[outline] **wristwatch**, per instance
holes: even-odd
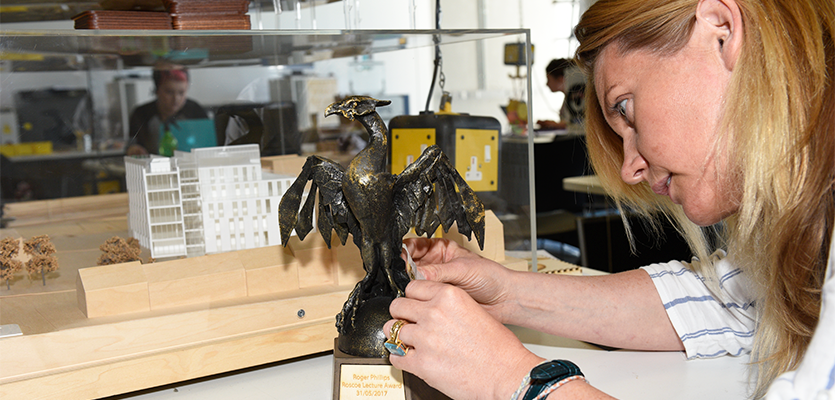
[[[530,373],[530,386],[522,400],[533,400],[546,389],[559,382],[572,377],[578,376],[582,377],[584,376],[577,365],[567,360],[554,360],[540,364],[533,368]]]

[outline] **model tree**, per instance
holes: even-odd
[[[0,240],[0,280],[5,280],[7,284],[7,289],[10,289],[10,281],[16,273],[23,269],[23,263],[19,260],[15,259],[19,253],[20,241],[16,238],[7,237]]]
[[[33,237],[24,243],[24,252],[32,257],[26,264],[27,271],[31,277],[40,272],[43,282],[44,287],[46,283],[45,277],[46,273],[58,270],[57,258],[53,255],[56,251],[55,247],[50,240],[48,235],[41,235]]]
[[[126,240],[118,236],[114,236],[106,241],[99,249],[104,253],[98,258],[97,265],[108,265],[121,263],[140,260],[141,247],[138,240],[132,237]]]

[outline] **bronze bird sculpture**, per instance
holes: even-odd
[[[346,170],[336,162],[317,155],[309,156],[298,177],[284,195],[279,206],[279,222],[282,243],[286,246],[293,228],[302,240],[313,228],[313,212],[316,195],[318,190],[317,228],[329,247],[331,242],[331,232],[335,230],[343,246],[351,233],[355,244],[359,247],[366,275],[354,288],[336,319],[336,324],[340,335],[347,335],[355,327],[357,311],[366,302],[377,297],[392,298],[404,295],[405,286],[410,280],[405,263],[400,256],[403,236],[412,228],[420,235],[432,235],[440,225],[446,232],[455,221],[460,232],[469,238],[473,233],[482,249],[484,240],[484,210],[482,204],[439,147],[435,145],[428,147],[419,158],[399,174],[390,174],[387,159],[389,153],[386,125],[375,109],[391,102],[363,96],[355,96],[330,105],[325,111],[325,117],[338,113],[350,120],[358,120],[370,134],[369,144],[353,158]],[[299,208],[307,181],[312,181],[306,202]]]

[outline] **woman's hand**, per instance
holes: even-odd
[[[562,122],[556,122],[552,120],[537,120],[536,123],[539,127],[540,130],[551,130],[566,129],[566,123]]]
[[[508,302],[512,299],[512,292],[508,290],[509,284],[514,276],[514,272],[490,260],[486,259],[458,246],[455,242],[445,239],[410,238],[403,241],[417,267],[417,277],[421,279],[450,284],[461,288],[488,311],[494,318],[503,323],[505,323],[504,314],[511,311],[507,309]]]
[[[542,360],[527,350],[512,332],[491,316],[464,291],[452,285],[425,280],[417,280],[409,283],[406,289],[406,296],[394,300],[389,308],[393,318],[410,322],[401,328],[398,337],[405,344],[411,347],[405,356],[391,356],[390,361],[394,367],[413,373],[435,388],[456,399],[483,398],[509,398],[526,374]],[[385,323],[384,330],[389,337],[394,320]]]
[[[391,355],[390,360],[394,367],[413,373],[435,388],[456,399],[508,399],[532,368],[543,360],[526,349],[514,334],[503,325],[513,315],[521,310],[525,316],[539,320],[539,328],[553,324],[562,314],[543,307],[541,293],[552,293],[563,287],[552,282],[543,282],[542,276],[509,270],[496,263],[473,254],[449,240],[418,238],[403,240],[417,266],[418,280],[411,281],[406,288],[406,296],[393,300],[389,310],[394,320],[387,321],[383,329],[388,338],[394,321],[400,319],[410,322],[400,328],[398,338],[410,349],[405,356]],[[548,398],[573,398],[612,399],[583,381],[572,381]],[[520,307],[520,302],[525,296],[534,298],[535,311]],[[550,329],[558,333],[562,332],[561,328]],[[573,308],[564,311],[573,315]]]

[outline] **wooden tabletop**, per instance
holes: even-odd
[[[582,176],[568,177],[563,179],[563,188],[568,191],[570,191],[600,195],[606,195],[606,193],[601,185],[597,175],[589,175],[587,176]]]

